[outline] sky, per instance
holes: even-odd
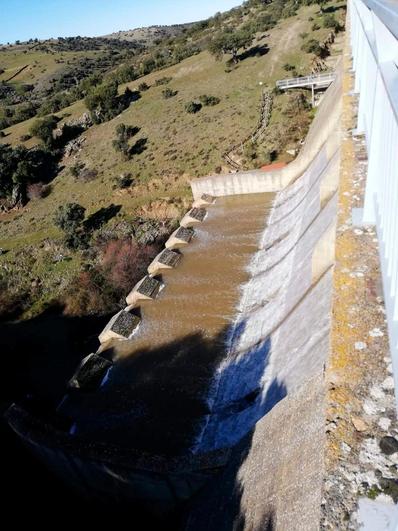
[[[45,39],[50,37],[81,36],[99,36],[117,31],[152,25],[166,25],[201,20],[213,15],[219,11],[224,11],[240,4],[240,0],[102,0],[0,0],[0,43],[14,42],[18,40],[24,41],[33,38]]]

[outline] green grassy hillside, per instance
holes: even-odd
[[[57,174],[46,197],[30,200],[24,208],[0,214],[0,248],[9,251],[0,256],[0,281],[5,272],[26,290],[33,279],[40,279],[40,290],[24,316],[35,314],[52,300],[60,297],[84,263],[96,262],[97,258],[63,248],[61,231],[54,226],[53,217],[58,208],[68,202],[76,202],[85,207],[87,216],[111,204],[120,205],[120,212],[99,231],[117,232],[123,223],[132,224],[137,217],[162,220],[178,218],[189,203],[190,196],[189,181],[193,178],[217,171],[229,171],[221,155],[230,147],[249,136],[258,123],[262,91],[267,87],[273,91],[277,79],[291,76],[292,69],[296,75],[309,74],[314,63],[314,53],[305,53],[300,47],[311,38],[323,43],[332,30],[322,25],[324,15],[317,4],[301,7],[296,15],[283,19],[269,31],[257,32],[249,50],[241,50],[238,64],[226,63],[227,55],[219,62],[206,50],[171,66],[118,87],[122,94],[127,86],[134,91],[144,82],[150,89],[141,92],[141,97],[114,119],[92,126],[82,134],[81,150],[61,160]],[[304,103],[297,102],[294,95],[274,92],[271,120],[264,136],[256,146],[242,146],[241,161],[244,167],[258,167],[272,160],[290,161],[292,157],[286,151],[298,148],[305,135],[313,113]],[[41,69],[47,68],[46,76],[60,65],[55,62],[55,56],[34,58],[34,50],[20,56],[16,51],[5,60],[0,56],[6,68],[1,78],[8,76],[26,62],[37,61],[40,66],[20,72],[21,81],[34,82]],[[127,160],[113,146],[117,125],[121,123],[138,128],[138,133],[128,142],[141,148]],[[35,117],[6,129],[0,142],[13,145],[24,144],[29,149],[40,142],[35,137],[21,142],[21,137],[28,134]],[[202,95],[214,96],[220,100],[216,106],[204,106],[194,115],[186,111],[186,104],[197,99]],[[86,110],[82,100],[56,113],[62,122],[81,116]],[[97,172],[96,177],[90,180],[73,177],[70,170],[77,165]],[[240,20],[240,25],[255,17],[257,11],[248,9]],[[121,187],[117,184],[121,174],[129,177],[129,186]],[[166,100],[161,93],[168,87],[176,94]],[[56,254],[67,255],[67,260],[53,261]],[[160,78],[170,78],[167,84],[155,85]],[[342,20],[345,12],[339,8],[335,14]],[[331,54],[338,53],[338,40]],[[294,105],[302,105],[297,112]],[[341,5],[330,2],[327,6]]]

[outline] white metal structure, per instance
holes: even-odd
[[[312,106],[314,107],[315,103],[314,90],[319,89],[325,89],[332,83],[335,78],[335,74],[332,72],[327,73],[318,74],[302,77],[290,78],[276,81],[276,85],[279,89],[284,90],[295,88],[310,88],[312,92]]]
[[[280,80],[276,82],[276,86],[280,89],[283,90],[291,88],[301,88],[299,87],[309,88],[313,87],[316,88],[327,88],[332,82],[335,78],[335,74],[332,72],[328,72],[330,73],[317,74],[303,77],[299,77]]]
[[[383,284],[396,389],[396,396],[398,401],[398,2],[389,0],[349,0],[349,12],[351,27],[351,38],[353,61],[353,68],[355,72],[355,92],[359,93],[359,105],[357,131],[365,134],[368,154],[368,170],[363,218],[363,222],[376,225],[380,246],[380,259],[382,268]]]

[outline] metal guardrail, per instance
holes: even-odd
[[[365,134],[368,154],[368,169],[363,217],[363,222],[376,225],[378,235],[384,294],[397,400],[398,402],[398,4],[385,0],[349,0],[349,13],[351,25],[351,40],[353,60],[353,68],[355,72],[355,92],[359,93],[359,102],[357,132]]]
[[[302,86],[306,86],[310,87],[316,85],[326,86],[332,83],[335,78],[335,74],[333,72],[318,74],[308,76],[291,78],[276,81],[276,86],[281,89],[298,87]]]

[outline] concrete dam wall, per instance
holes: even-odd
[[[185,529],[234,529],[238,521],[241,529],[265,529],[269,521],[278,529],[319,529],[323,473],[324,423],[324,372],[329,352],[330,311],[340,151],[341,76],[339,72],[322,102],[300,155],[289,166],[274,172],[257,171],[201,178],[191,184],[196,201],[205,193],[216,197],[250,194],[257,198],[253,205],[260,226],[250,226],[255,242],[246,263],[230,261],[226,252],[223,270],[226,277],[240,264],[245,273],[231,298],[232,313],[211,337],[198,337],[197,323],[191,319],[191,335],[184,329],[185,341],[169,341],[166,348],[161,340],[174,316],[163,312],[164,322],[156,330],[157,351],[140,342],[145,336],[145,328],[129,341],[115,341],[100,352],[112,365],[105,379],[88,392],[68,392],[55,413],[45,417],[23,405],[14,405],[7,414],[11,426],[50,466],[87,494],[95,493],[105,499],[126,500],[139,498],[166,505],[189,499],[196,492]],[[179,266],[164,277],[165,288],[158,298],[142,306],[143,319],[155,315],[168,296],[173,299],[173,279],[179,279]],[[193,241],[193,249],[205,241],[202,234],[217,216],[217,202],[213,214],[209,213]],[[200,294],[192,294],[193,315],[213,311],[211,299],[199,309]],[[270,210],[262,193],[276,193]],[[196,256],[197,261],[207,255],[204,245]],[[217,298],[217,282],[212,290]],[[214,270],[209,269],[208,283]]]

